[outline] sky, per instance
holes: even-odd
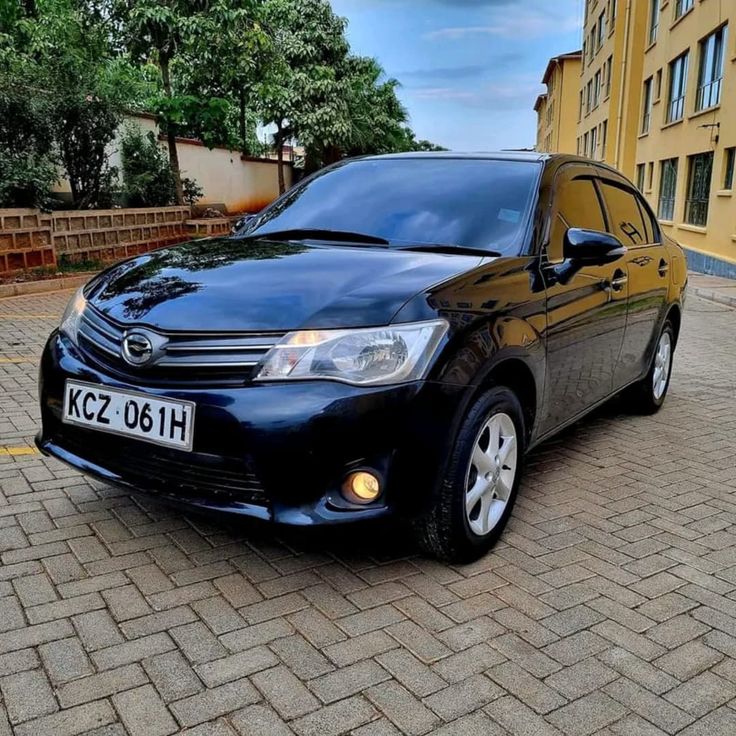
[[[419,139],[428,139],[453,150],[475,151],[534,146],[536,136],[536,115],[532,109],[537,95],[544,90],[540,81],[550,57],[581,48],[582,0],[331,0],[334,10],[349,21],[348,36],[354,53],[376,57],[388,74],[402,84],[399,94],[411,117],[411,125]]]

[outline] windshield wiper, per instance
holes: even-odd
[[[401,248],[401,250],[421,252],[432,252],[465,255],[475,255],[485,257],[499,257],[503,255],[499,252],[477,247],[449,244],[439,244],[424,243],[420,244]]]
[[[312,228],[303,228],[260,233],[256,232],[245,236],[245,240],[276,240],[280,241],[305,240],[309,239],[344,243],[389,246],[390,242],[383,238],[362,233],[354,232]]]

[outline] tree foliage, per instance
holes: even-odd
[[[153,112],[166,139],[168,157],[163,155],[156,141],[147,154],[151,168],[145,176],[123,172],[123,187],[129,199],[150,202],[167,199],[178,202],[197,196],[197,185],[182,178],[176,144],[177,137],[195,137],[209,147],[224,145],[252,154],[261,152],[255,129],[260,123],[271,127],[279,161],[280,183],[284,190],[283,149],[286,142],[298,142],[306,149],[306,167],[311,170],[346,156],[407,150],[433,150],[433,144],[416,139],[398,95],[399,81],[388,78],[375,59],[353,55],[346,38],[346,20],[335,14],[328,0],[0,0],[0,203],[46,203],[48,191],[61,174],[69,180],[75,207],[90,207],[108,203],[116,174],[107,163],[124,110]],[[169,166],[168,184],[164,186],[161,166]]]

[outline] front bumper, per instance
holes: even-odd
[[[36,440],[40,450],[100,479],[204,511],[224,512],[298,526],[341,523],[416,513],[441,470],[464,389],[431,382],[416,382],[394,387],[360,388],[329,381],[240,385],[227,387],[152,387],[113,377],[82,354],[68,339],[54,332],[48,342],[41,361],[40,386],[42,429]],[[64,385],[67,378],[196,403],[193,452],[189,453],[160,447],[153,444],[65,424],[61,420]],[[363,507],[346,504],[339,491],[347,471],[370,467],[382,477],[385,491],[375,504]]]

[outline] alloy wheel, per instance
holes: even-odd
[[[672,340],[669,331],[663,331],[656,349],[653,376],[653,394],[656,401],[660,401],[664,395],[667,387],[671,370],[672,356]]]
[[[478,435],[474,445],[466,478],[465,511],[470,528],[477,536],[484,536],[492,531],[502,517],[509,501],[517,470],[518,446],[516,427],[511,417],[504,413],[498,413],[493,415],[486,421]]]

